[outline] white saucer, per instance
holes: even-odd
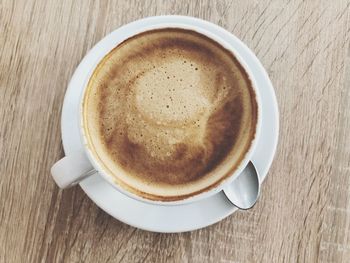
[[[160,23],[180,23],[192,25],[203,28],[217,35],[232,44],[250,68],[256,79],[261,96],[262,112],[262,126],[260,138],[252,159],[261,176],[261,182],[265,178],[272,162],[277,145],[279,125],[277,103],[274,91],[270,80],[262,65],[250,49],[237,38],[222,28],[209,22],[189,17],[177,16],[160,16],[147,18],[130,23],[116,30],[102,40],[88,52],[76,70],[68,86],[63,104],[61,130],[64,150],[67,155],[71,152],[82,149],[78,126],[79,101],[85,80],[91,68],[96,62],[96,54],[109,38],[116,37],[121,33],[145,25],[154,25]],[[226,198],[222,192],[203,200],[185,205],[169,206],[162,206],[149,204],[135,200],[123,194],[114,188],[97,174],[81,181],[80,185],[86,194],[103,210],[115,218],[129,225],[145,230],[157,232],[183,232],[202,228],[215,223],[230,215],[237,210]]]

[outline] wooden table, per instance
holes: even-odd
[[[350,26],[350,1],[283,1],[208,1],[110,1],[2,0],[0,4],[0,257],[0,262],[233,262],[350,262],[350,54],[349,50]],[[123,224],[102,211],[77,187],[62,191],[54,184],[49,171],[52,164],[63,156],[60,133],[60,113],[67,84],[78,63],[90,48],[106,34],[124,24],[139,18],[162,14],[181,14],[203,18],[226,28],[241,39],[255,52],[266,68],[273,82],[279,103],[281,127],[278,150],[267,180],[263,184],[262,195],[257,205],[250,211],[236,213],[219,223],[201,230],[179,234],[161,234],[146,232]]]

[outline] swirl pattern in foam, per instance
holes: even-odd
[[[153,200],[179,200],[215,186],[228,176],[234,170],[249,148],[255,134],[257,119],[257,105],[252,85],[245,71],[232,54],[214,41],[203,35],[189,30],[168,28],[144,32],[126,40],[110,52],[99,64],[89,81],[83,104],[84,126],[89,146],[105,169],[114,177],[115,181],[127,190]]]

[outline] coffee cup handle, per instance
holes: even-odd
[[[87,157],[84,151],[78,151],[73,153],[72,153],[58,161],[52,166],[51,171],[52,176],[57,185],[61,188],[67,188],[75,185],[87,177],[93,175],[96,171]]]

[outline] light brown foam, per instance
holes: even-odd
[[[257,119],[257,105],[250,81],[246,73],[231,53],[210,39],[196,32],[180,29],[161,29],[139,34],[125,41],[109,53],[99,64],[90,80],[84,99],[84,123],[89,145],[105,169],[109,171],[118,183],[128,190],[147,198],[155,200],[179,200],[198,192],[205,191],[216,185],[233,171],[247,151],[254,136]]]

